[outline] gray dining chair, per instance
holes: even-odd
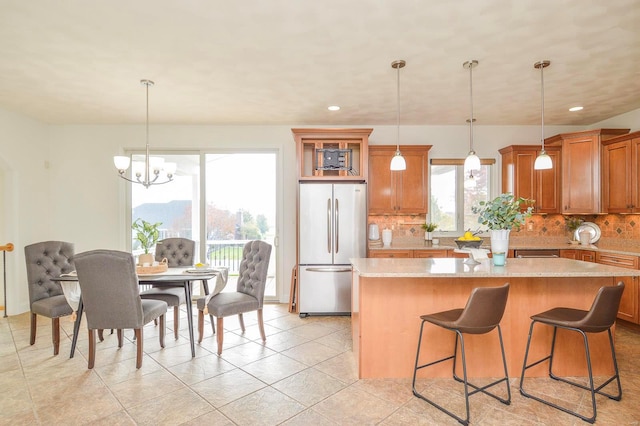
[[[195,241],[184,238],[168,238],[157,242],[155,250],[155,261],[162,262],[166,257],[169,268],[193,266],[194,261]],[[186,303],[184,285],[180,283],[176,285],[169,282],[154,285],[151,289],[143,291],[140,295],[142,299],[152,299],[165,301],[169,307],[173,307],[174,319],[174,335],[177,340],[179,336],[179,331],[180,305]]]
[[[59,318],[73,314],[71,306],[66,302],[60,283],[51,279],[66,273],[72,272],[75,268],[72,258],[74,254],[74,243],[60,241],[46,241],[24,246],[31,315],[30,345],[35,344],[37,325],[37,315],[50,318],[52,322],[52,339],[55,355],[59,354],[60,338],[60,331]]]
[[[204,327],[204,317],[205,313],[215,316],[217,320],[217,353],[221,355],[223,344],[223,317],[238,314],[240,325],[243,332],[245,331],[243,313],[257,311],[258,324],[262,340],[266,340],[262,312],[266,282],[272,246],[264,241],[248,241],[244,247],[238,274],[237,288],[235,292],[222,292],[214,296],[201,298],[197,300],[198,314],[198,328],[199,334],[198,343],[202,342]]]
[[[144,300],[140,297],[138,280],[134,258],[130,253],[112,250],[94,250],[75,255],[73,259],[76,267],[88,327],[89,345],[88,369],[93,369],[95,361],[96,345],[95,331],[99,329],[117,329],[118,341],[118,348],[122,347],[122,335],[123,329],[134,329],[137,348],[136,368],[140,368],[142,364],[143,348],[143,326],[155,319],[159,319],[159,338],[160,346],[164,348],[166,302],[159,300]]]

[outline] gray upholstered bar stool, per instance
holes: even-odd
[[[532,316],[532,317],[520,381],[520,393],[524,396],[535,400],[575,416],[590,423],[594,423],[597,415],[595,397],[596,393],[617,401],[621,400],[622,391],[611,328],[615,322],[622,294],[624,290],[624,283],[620,282],[615,286],[607,286],[600,288],[589,311],[562,307],[552,309]],[[530,368],[539,364],[549,359],[548,373],[550,378],[589,391],[591,397],[592,413],[590,417],[581,414],[529,393],[524,390],[525,371]],[[583,338],[588,374],[588,386],[553,374],[553,363],[557,332],[558,328],[579,332]],[[596,388],[594,384],[587,333],[599,333],[607,331],[610,345],[614,374]],[[551,345],[550,354],[543,358],[529,364],[527,362],[534,326],[537,322],[553,327],[553,334]],[[606,393],[601,390],[614,380],[617,382],[617,395]]]
[[[168,263],[169,268],[178,267],[185,267],[192,266],[194,262],[195,241],[184,238],[168,238],[156,243],[155,258],[159,262],[166,258]],[[176,340],[179,336],[179,321],[180,313],[179,306],[187,302],[186,300],[184,286],[181,284],[172,286],[171,282],[166,282],[161,285],[156,285],[150,289],[144,291],[139,295],[143,299],[152,299],[165,301],[169,307],[174,307],[174,334]]]
[[[481,287],[473,289],[464,309],[457,309],[420,316],[422,320],[412,384],[413,394],[427,402],[466,426],[469,422],[469,396],[481,392],[509,406],[511,398],[508,375],[500,323],[503,316],[507,301],[509,289],[509,284],[499,287]],[[466,358],[464,342],[464,334],[485,334],[497,328],[501,351],[504,371],[504,377],[481,387],[469,382],[467,377]],[[464,390],[466,409],[466,418],[464,419],[448,410],[417,391],[416,386],[416,378],[418,370],[438,364],[453,359],[453,379],[464,384]],[[419,362],[424,326],[427,322],[452,331],[456,334],[453,355],[435,361],[420,365]],[[502,398],[485,390],[502,382],[506,383],[507,398]],[[456,366],[458,339],[460,343],[460,349],[463,378],[459,377],[456,372]],[[473,391],[469,392],[469,387],[473,387]]]

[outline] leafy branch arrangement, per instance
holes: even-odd
[[[140,243],[143,249],[145,254],[148,254],[151,247],[155,246],[159,238],[159,231],[158,227],[163,223],[160,222],[153,224],[142,219],[138,217],[132,224],[132,228],[136,233],[136,238]]]
[[[472,206],[472,212],[479,214],[478,222],[486,226],[491,230],[509,230],[515,227],[518,229],[524,224],[526,218],[532,216],[533,208],[531,205],[535,201],[521,197],[516,199],[511,193],[504,193],[490,201],[480,201],[477,206]],[[524,212],[521,208],[521,204],[530,205]]]
[[[578,217],[574,217],[570,216],[569,217],[565,217],[565,223],[566,229],[573,233],[574,232],[584,223],[584,219]]]

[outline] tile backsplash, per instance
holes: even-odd
[[[581,218],[585,221],[596,223],[600,228],[602,233],[601,237],[606,239],[629,240],[640,241],[640,215],[632,214],[628,215],[612,214],[605,215],[572,215]],[[527,219],[527,223],[518,231],[512,231],[512,237],[562,237],[571,238],[571,232],[566,229],[565,218],[570,216],[551,215],[534,215]],[[368,224],[375,223],[379,225],[380,231],[384,229],[392,229],[394,238],[415,237],[424,238],[424,230],[420,227],[425,221],[424,215],[413,215],[411,216],[368,216]]]

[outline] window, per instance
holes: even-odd
[[[474,173],[473,178],[464,173],[464,160],[456,159],[432,159],[430,170],[430,201],[429,205],[430,221],[438,224],[438,232],[450,232],[457,235],[469,229],[475,230],[483,226],[477,222],[477,214],[472,213],[471,207],[481,201],[490,199],[491,176],[494,160],[482,160],[481,170]]]
[[[229,268],[229,279],[224,291],[235,291],[243,245],[249,240],[258,239],[263,240],[274,246],[271,254],[265,300],[277,300],[278,291],[276,273],[277,253],[275,249],[276,231],[276,174],[277,152],[228,152],[221,154],[216,153],[192,152],[162,154],[154,153],[153,157],[161,157],[178,165],[172,182],[147,188],[138,184],[131,184],[131,222],[141,218],[152,223],[161,222],[160,239],[175,237],[189,238],[196,242],[195,261]],[[137,256],[142,252],[132,233],[132,253]],[[144,155],[136,153],[132,155],[132,161],[144,161]],[[200,290],[196,287],[193,295],[198,295]]]

